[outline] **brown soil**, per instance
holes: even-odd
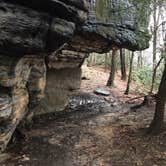
[[[84,91],[89,92],[93,92],[93,90],[99,88],[103,88],[109,90],[111,90],[112,93],[117,94],[115,95],[123,101],[126,101],[130,99],[138,96],[138,93],[135,92],[136,89],[139,88],[139,91],[144,91],[140,85],[136,84],[133,82],[131,85],[130,92],[128,96],[124,95],[124,93],[126,89],[127,81],[125,81],[121,80],[121,75],[119,71],[117,71],[115,77],[114,86],[110,88],[109,86],[109,89],[106,85],[107,81],[109,77],[109,69],[105,70],[104,68],[96,66],[92,67],[83,66],[83,77],[85,77],[88,79],[83,81],[82,82],[81,90]]]
[[[142,107],[141,109],[133,110],[129,110],[131,104],[124,104],[129,98],[137,96],[134,91],[128,96],[123,95],[125,89],[126,83],[120,80],[120,76],[116,76],[115,87],[113,88],[109,88],[105,86],[108,76],[108,72],[105,73],[103,69],[97,67],[90,68],[84,67],[84,74],[90,80],[83,80],[81,90],[82,91],[92,94],[95,89],[100,87],[109,90],[113,94],[109,97],[104,97],[108,102],[116,98],[122,106],[120,110],[111,112],[97,114],[92,116],[88,114],[87,116],[86,112],[74,112],[68,115],[53,116],[37,119],[31,130],[24,129],[22,132],[25,134],[25,139],[14,145],[10,145],[10,146],[6,153],[10,154],[11,156],[7,161],[0,164],[3,166],[166,166],[166,131],[157,136],[149,136],[145,134],[145,128],[147,128],[151,121],[154,113],[154,107],[153,103],[150,107]],[[133,104],[137,104],[141,101],[137,101]]]

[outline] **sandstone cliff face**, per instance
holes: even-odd
[[[38,0],[34,1],[24,0],[26,1],[18,0],[0,0],[0,12],[1,16],[0,21],[1,22],[0,27],[0,125],[1,123],[0,132],[0,150],[3,151],[8,143],[16,127],[23,118],[27,116],[29,120],[38,105],[39,105],[41,100],[44,99],[45,93],[48,98],[48,105],[44,111],[46,114],[46,109],[50,106],[51,109],[51,102],[54,103],[52,92],[56,92],[56,88],[58,85],[52,88],[55,90],[49,92],[49,88],[45,88],[46,84],[48,86],[51,79],[48,78],[50,74],[46,75],[46,69],[45,56],[58,49],[63,44],[71,39],[74,33],[76,26],[85,21],[87,16],[86,2],[83,0],[68,0],[67,2],[62,0]],[[64,99],[62,94],[56,99],[62,100],[62,106],[68,100]],[[80,82],[80,73],[79,76],[75,81]],[[53,86],[54,82],[50,85]],[[58,87],[57,90],[62,88]],[[40,114],[37,111],[36,114]],[[65,93],[64,98],[66,98]]]
[[[93,1],[79,0],[0,0],[0,77],[0,151],[4,150],[17,126],[23,118],[31,119],[35,115],[62,110],[67,104],[69,91],[79,88],[81,81],[81,66],[88,53],[93,52],[105,52],[109,50],[113,47],[122,47],[134,50],[139,50],[148,47],[148,43],[149,37],[147,31],[147,17],[145,20],[146,23],[139,23],[138,21],[140,16],[137,7],[130,1],[118,0],[102,0],[103,4],[100,4],[100,0]],[[128,14],[125,10],[126,7],[131,8]],[[121,8],[124,10],[119,10]]]

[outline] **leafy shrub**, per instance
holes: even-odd
[[[145,86],[150,86],[151,85],[152,77],[152,71],[149,67],[145,66],[145,67],[137,69],[134,70],[133,73],[132,79],[137,83],[138,83]]]
[[[132,80],[136,82],[136,84],[140,84],[138,85],[142,86],[142,88],[146,90],[147,93],[150,88],[152,83],[152,77],[153,73],[151,67],[147,66],[142,67],[144,68],[140,68],[134,69],[132,77]],[[161,66],[157,71],[156,77],[154,85],[154,90],[157,91],[160,83],[163,70],[163,66]]]

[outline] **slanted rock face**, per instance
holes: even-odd
[[[143,49],[148,47],[148,43],[149,37],[147,33],[147,16],[142,24],[138,21],[140,17],[139,10],[141,3],[136,6],[134,1],[114,0],[95,0],[91,1],[85,0],[0,0],[0,89],[0,150],[3,151],[8,143],[15,129],[22,119],[28,117],[29,120],[35,115],[43,114],[61,110],[68,104],[68,95],[70,90],[79,89],[81,81],[81,66],[88,53],[93,52],[105,52],[109,50],[114,46],[128,48],[132,50]],[[126,13],[126,8],[130,8],[129,13]]]

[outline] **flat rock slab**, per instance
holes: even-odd
[[[103,89],[97,89],[93,91],[95,92],[93,93],[100,95],[109,96],[110,94],[111,93],[107,90]]]

